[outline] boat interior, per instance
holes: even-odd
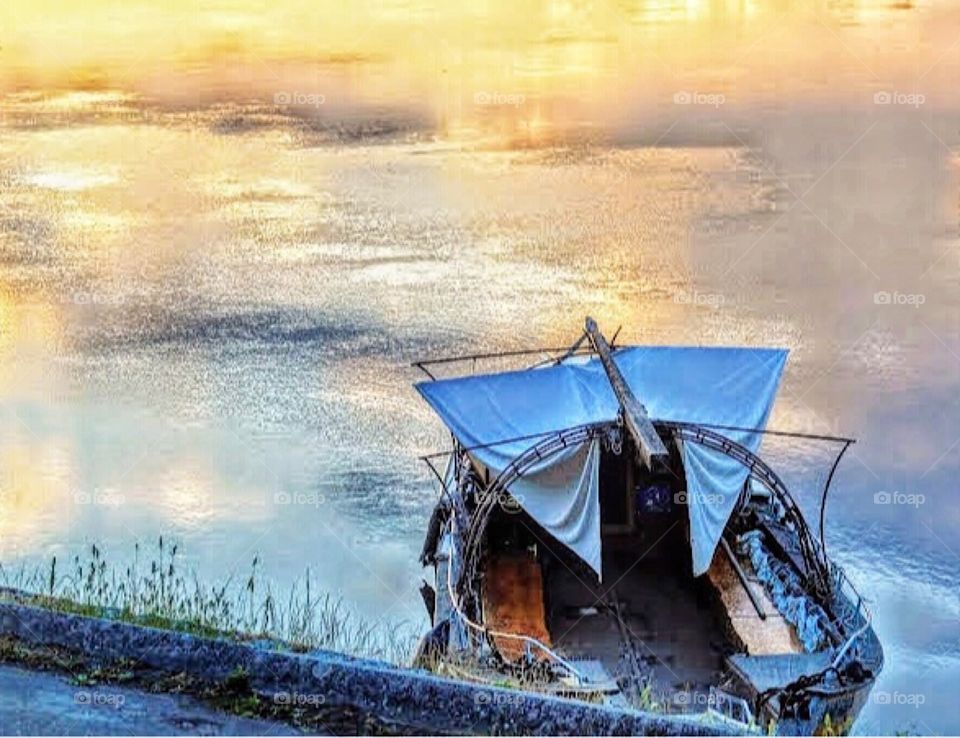
[[[529,635],[555,651],[594,681],[616,683],[619,698],[639,706],[660,705],[681,712],[699,712],[707,708],[710,687],[722,684],[728,657],[736,653],[765,654],[797,653],[802,650],[792,627],[778,613],[759,582],[742,581],[719,546],[707,576],[693,577],[682,465],[676,445],[671,444],[671,466],[655,474],[635,463],[636,455],[625,448],[619,456],[604,450],[600,464],[602,578],[524,513],[497,513],[489,526],[483,592],[484,621],[493,631]],[[508,660],[518,660],[525,654],[523,641],[494,637],[501,655]],[[763,619],[744,587],[749,585],[765,613]]]

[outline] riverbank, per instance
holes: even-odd
[[[326,651],[299,653],[282,650],[277,644],[246,643],[55,611],[14,602],[9,596],[0,601],[0,661],[69,675],[77,682],[128,686],[152,692],[170,692],[190,695],[239,716],[280,721],[309,732],[394,735],[405,734],[612,735],[727,735],[739,733],[736,726],[716,717],[692,718],[622,710],[536,694],[445,679],[420,670],[398,668],[382,662]]]

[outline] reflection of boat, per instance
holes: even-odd
[[[704,712],[788,733],[811,734],[827,721],[840,728],[857,715],[882,665],[882,652],[863,602],[838,566],[827,558],[821,535],[817,541],[782,479],[756,455],[763,434],[798,436],[848,446],[852,440],[765,430],[786,358],[783,350],[730,348],[611,347],[589,318],[583,336],[569,349],[551,350],[551,358],[525,370],[435,380],[430,370],[453,359],[417,363],[432,378],[416,387],[453,434],[445,473],[437,472],[443,487],[421,558],[435,568],[435,584],[423,589],[434,627],[422,641],[418,658],[467,671],[474,679],[537,678],[537,689],[616,704],[678,712]],[[842,450],[837,456],[822,494],[824,499]]]

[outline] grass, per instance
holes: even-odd
[[[848,718],[841,722],[835,723],[831,718],[830,713],[826,714],[823,722],[819,727],[816,733],[817,736],[848,736],[852,728],[853,722],[853,718]]]
[[[410,623],[367,622],[329,592],[317,592],[308,569],[303,579],[292,586],[284,599],[278,600],[262,575],[259,557],[254,557],[249,573],[242,579],[230,578],[216,585],[203,584],[194,572],[181,571],[181,550],[160,537],[154,550],[147,555],[136,544],[132,564],[121,567],[110,564],[99,547],[93,544],[83,557],[77,555],[64,567],[55,556],[47,567],[9,569],[0,564],[0,585],[26,593],[27,602],[67,613],[107,618],[210,637],[274,641],[276,647],[302,651],[325,649],[402,665],[408,664],[418,634]]]
[[[604,700],[601,694],[581,691],[570,687],[561,682],[545,663],[516,663],[505,669],[496,668],[469,652],[451,654],[426,666],[439,675],[498,688],[566,697],[590,703],[600,703]],[[642,685],[638,685],[631,700],[632,706],[636,709],[667,714],[665,706],[656,701],[651,683],[645,681]]]

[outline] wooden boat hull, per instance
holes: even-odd
[[[489,679],[516,678],[522,690],[531,671],[544,680],[535,686],[637,709],[706,714],[705,720],[725,720],[736,731],[774,730],[782,734],[838,733],[848,729],[866,701],[884,659],[863,600],[827,553],[823,539],[823,507],[836,466],[853,439],[766,430],[756,418],[767,418],[787,355],[782,349],[762,349],[768,360],[757,362],[757,350],[649,347],[613,349],[588,317],[583,336],[544,370],[485,375],[454,382],[431,381],[417,387],[451,430],[454,442],[445,476],[430,464],[443,489],[420,560],[435,567],[435,586],[427,605],[435,625],[426,643],[433,655],[473,665]],[[763,432],[842,444],[822,490],[819,539],[780,476],[757,455]],[[679,414],[687,420],[651,419],[640,399],[656,398],[661,415]],[[620,407],[615,419],[601,398],[609,388]],[[586,341],[597,358],[584,362],[572,360]],[[731,400],[730,383],[747,388],[744,398]],[[602,366],[608,384],[588,365]]]

